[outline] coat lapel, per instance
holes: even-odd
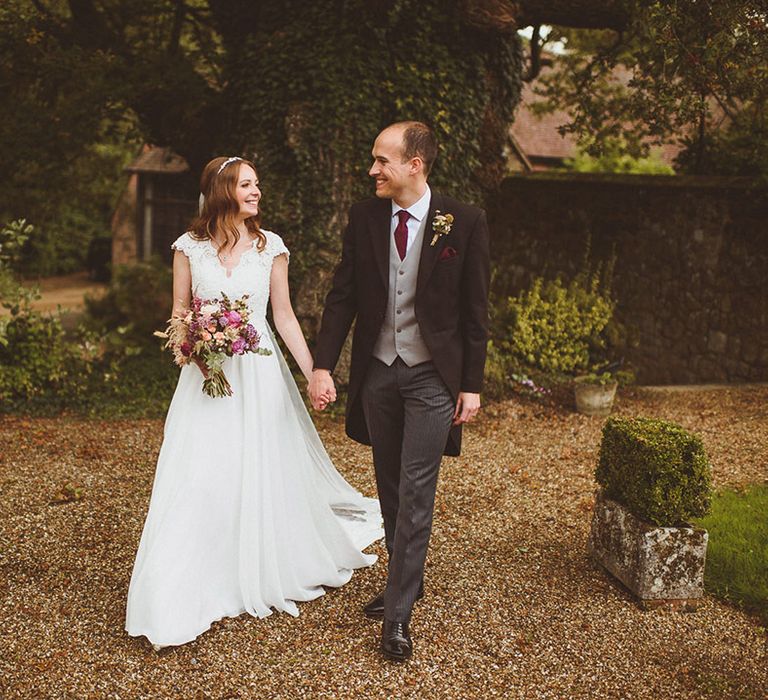
[[[418,274],[416,295],[419,295],[426,285],[433,271],[438,259],[442,247],[440,239],[433,247],[431,243],[434,233],[432,228],[432,224],[437,210],[444,212],[443,199],[441,195],[433,190],[431,194],[430,204],[423,236],[421,255]]]
[[[389,285],[389,251],[391,220],[391,199],[379,199],[369,217],[368,225],[377,266],[386,290]]]

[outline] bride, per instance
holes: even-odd
[[[234,394],[230,397],[212,398],[202,392],[203,370],[192,364],[183,366],[168,413],[149,508],[133,570],[127,599],[126,630],[130,636],[146,636],[155,648],[188,643],[210,627],[213,621],[246,613],[263,618],[274,609],[298,616],[296,601],[309,601],[324,594],[323,586],[339,587],[348,582],[354,569],[372,565],[376,558],[361,551],[383,536],[378,501],[363,497],[336,472],[316,432],[266,320],[267,301],[271,301],[275,327],[307,379],[312,372],[312,359],[290,303],[287,271],[289,253],[278,234],[259,228],[259,183],[254,165],[245,159],[218,157],[207,163],[201,178],[202,209],[192,228],[173,243],[173,315],[184,316],[194,294],[203,299],[247,296],[251,319],[270,355],[249,354],[226,359],[223,368]],[[326,394],[323,404],[336,398]]]

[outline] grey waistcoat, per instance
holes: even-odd
[[[394,242],[394,236],[390,234],[389,275],[389,287],[386,314],[380,333],[373,351],[373,356],[390,366],[398,355],[409,367],[432,359],[423,341],[415,314],[414,303],[422,245],[427,215],[421,222],[414,240],[406,255],[405,259],[401,261]]]

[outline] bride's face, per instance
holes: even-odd
[[[240,209],[240,214],[244,219],[258,214],[261,195],[258,178],[254,170],[248,164],[240,164],[239,168],[237,185],[236,190],[236,196]]]

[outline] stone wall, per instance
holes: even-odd
[[[746,179],[584,174],[512,175],[487,205],[494,263],[494,292],[514,294],[536,275],[574,274],[582,265],[587,241],[591,239],[591,260],[608,260],[615,251],[614,291],[618,302],[617,318],[626,325],[633,345],[627,353],[641,383],[680,383],[768,381],[768,187]]]

